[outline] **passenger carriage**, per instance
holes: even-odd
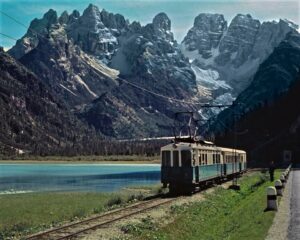
[[[246,152],[241,150],[220,147],[216,146],[212,143],[203,141],[197,142],[176,142],[165,146],[161,148],[161,181],[164,186],[168,186],[171,192],[193,192],[196,186],[206,185],[209,182],[216,182],[233,177],[242,173],[246,170],[247,161],[246,160]]]

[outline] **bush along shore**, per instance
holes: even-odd
[[[239,181],[241,187],[240,191],[229,190],[222,187],[217,187],[213,193],[204,193],[204,200],[183,205],[172,205],[169,212],[171,220],[165,225],[160,224],[164,221],[156,221],[150,217],[138,223],[134,224],[123,225],[121,229],[124,233],[124,236],[117,239],[157,239],[166,240],[170,239],[183,240],[221,240],[225,239],[236,240],[244,239],[259,240],[264,240],[275,216],[275,211],[265,211],[266,207],[266,187],[270,185],[269,177],[264,173],[253,173],[248,175],[243,176]],[[275,179],[279,177],[280,172],[276,170]]]
[[[159,155],[150,156],[142,155],[100,155],[78,156],[40,156],[20,155],[15,156],[0,156],[0,164],[3,163],[59,163],[98,163],[96,162],[103,163],[160,163],[160,159]]]

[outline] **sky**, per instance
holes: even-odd
[[[211,1],[205,0],[148,0],[46,0],[0,0],[0,11],[1,11],[13,17],[28,27],[33,18],[40,18],[51,8],[57,11],[59,16],[65,9],[70,13],[76,8],[81,14],[85,8],[91,3],[97,5],[101,11],[103,8],[110,12],[123,14],[122,15],[131,22],[135,20],[144,25],[152,21],[153,17],[160,12],[165,12],[171,20],[172,26],[172,30],[177,41],[181,42],[188,30],[192,27],[195,17],[201,13],[221,13],[229,23],[235,15],[239,13],[246,14],[251,14],[252,17],[263,21],[269,21],[283,19],[288,19],[300,26],[300,0],[265,0],[261,1],[253,0],[215,0]],[[8,35],[16,39],[21,38],[27,31],[25,27],[16,23],[0,12],[0,33]],[[0,46],[3,46],[6,50],[15,44],[15,40],[6,38],[0,35]]]

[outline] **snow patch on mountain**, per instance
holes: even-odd
[[[99,96],[91,90],[87,84],[83,81],[79,75],[75,75],[74,78],[74,80],[78,82],[79,84],[83,85],[88,92],[95,98],[96,98]]]
[[[189,31],[179,47],[183,55],[188,58],[196,78],[199,91],[205,91],[205,96],[211,96],[210,102],[216,104],[230,104],[251,82],[260,65],[274,50],[284,39],[289,32],[292,32],[299,27],[287,20],[281,20],[278,22],[265,22],[261,23],[250,15],[237,14],[228,26],[223,16],[219,14],[207,14],[201,13],[195,19],[193,27]],[[209,119],[209,114],[215,115],[219,110],[201,110],[203,116]]]
[[[223,94],[212,100],[211,104],[214,105],[232,105],[235,99],[232,95],[232,94],[228,92],[224,94]],[[205,120],[209,120],[212,116],[216,116],[223,110],[227,108],[228,107],[224,107],[220,108],[212,108],[208,109],[204,108],[199,110],[199,113],[202,119]]]
[[[197,83],[206,87],[208,87],[212,90],[216,90],[220,88],[227,89],[227,90],[232,89],[224,80],[219,80],[220,76],[218,72],[216,70],[210,69],[204,70],[206,69],[202,69],[194,65],[190,66],[195,74]]]
[[[69,92],[76,97],[78,96],[72,91],[63,85],[61,84],[59,84],[62,88]]]
[[[190,63],[191,63],[196,60],[200,63],[204,65],[205,66],[209,65],[214,64],[215,57],[216,58],[219,54],[219,50],[220,49],[216,48],[211,49],[211,55],[209,58],[205,58],[200,54],[199,54],[198,50],[189,51],[188,48],[188,46],[184,43],[182,43],[179,47],[184,56],[188,58]]]

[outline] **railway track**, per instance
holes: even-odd
[[[89,231],[104,227],[112,223],[123,219],[157,207],[172,202],[179,197],[175,197],[173,198],[156,198],[138,203],[131,205],[127,207],[108,212],[101,215],[90,218],[80,221],[59,227],[51,229],[50,230],[35,234],[27,237],[26,240],[55,240],[74,239],[84,233]],[[247,171],[246,174],[252,172],[259,171],[262,169],[253,169]],[[195,194],[200,192],[206,188],[202,188],[195,192]],[[224,182],[231,181],[228,180]],[[206,187],[209,188],[209,186]]]
[[[154,199],[135,204],[124,208],[113,211],[91,218],[86,219],[82,221],[77,222],[66,225],[43,232],[29,236],[30,237],[24,238],[27,240],[53,240],[74,239],[83,233],[103,227],[117,221],[137,214],[157,207],[171,202],[177,198],[157,198]]]

